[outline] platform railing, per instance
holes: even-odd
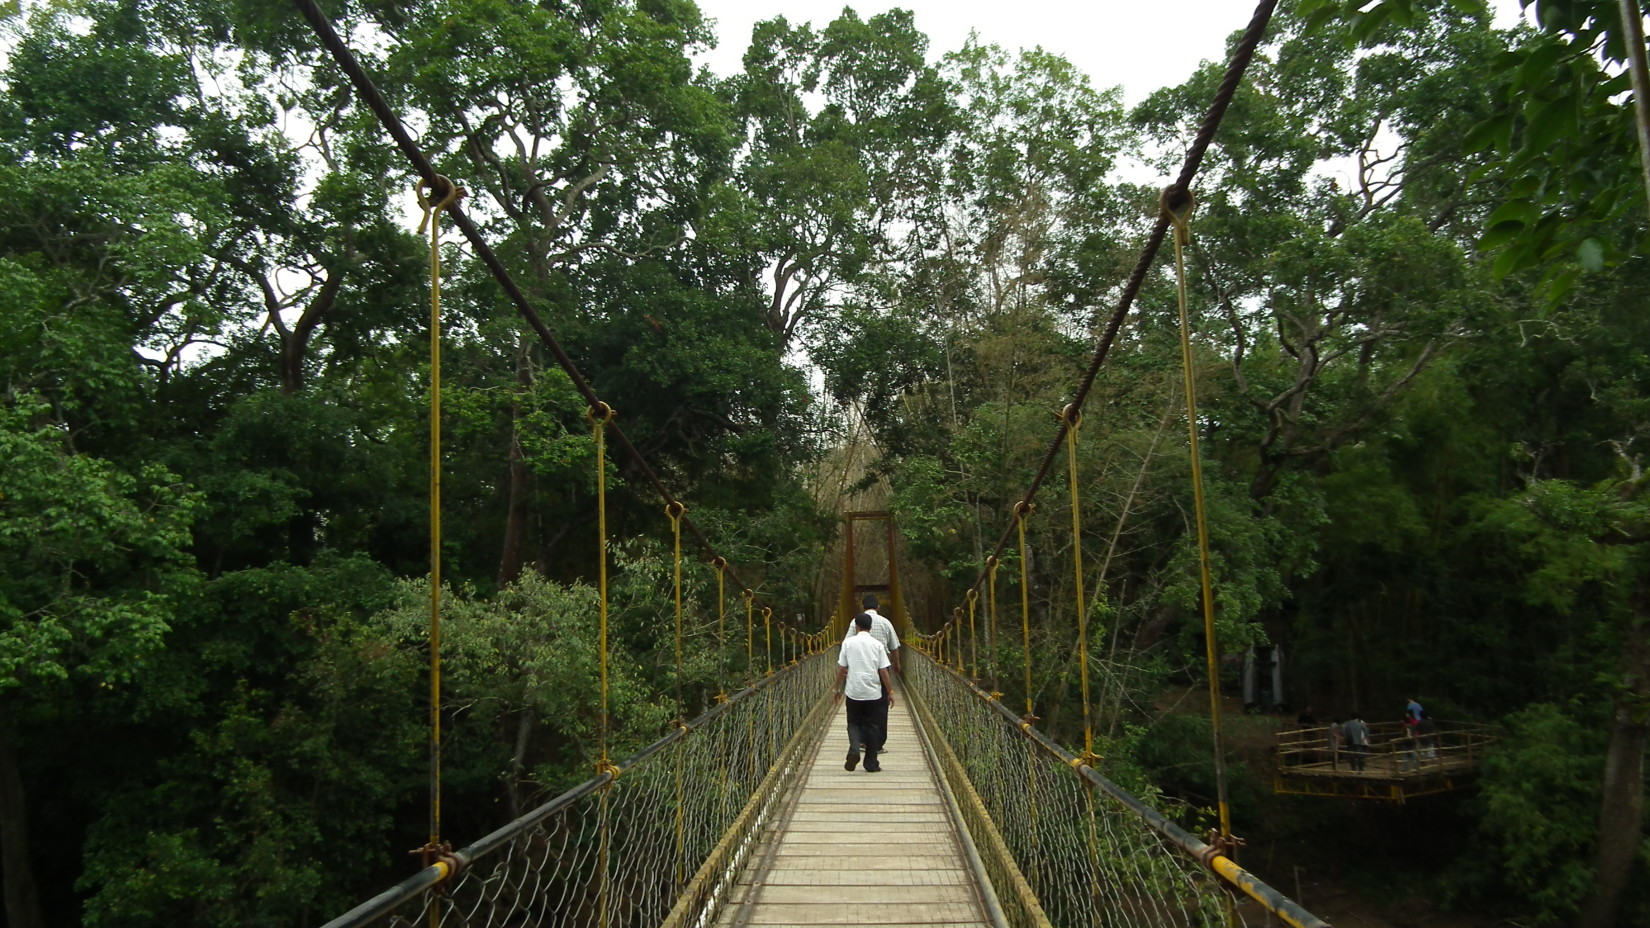
[[[1243,922],[1234,894],[1246,894],[1286,925],[1328,927],[1323,922],[1152,807],[1052,741],[961,674],[912,648],[903,659],[903,680],[913,708],[931,740],[1007,920],[1018,928],[1117,926],[1197,926],[1220,928]]]
[[[1445,773],[1458,773],[1474,769],[1481,763],[1486,749],[1497,741],[1498,729],[1488,725],[1435,719],[1433,732],[1414,735],[1403,722],[1368,722],[1370,745],[1361,752],[1349,746],[1335,725],[1306,727],[1276,733],[1276,756],[1280,774],[1311,775],[1361,775],[1388,778],[1413,778]]]
[[[325,928],[372,925],[483,928],[524,925],[558,928],[648,928],[708,923],[775,810],[798,764],[813,747],[829,715],[834,649],[798,660],[741,691],[631,757],[334,919]]]

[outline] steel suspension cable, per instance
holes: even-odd
[[[675,685],[674,689],[676,717],[679,722],[686,719],[682,685],[684,653],[682,557],[681,552],[681,525],[687,509],[680,502],[674,502],[664,507],[671,524],[673,539],[673,575],[675,667]]]
[[[998,607],[996,577],[1001,564],[1000,558],[994,554],[987,560],[988,594],[987,640],[988,655],[989,686],[994,698],[1001,698],[997,664]]]
[[[615,412],[603,402],[587,411],[587,418],[591,422],[596,453],[596,466],[595,473],[598,515],[598,652],[600,697],[598,726],[599,738],[599,755],[598,772],[604,772],[611,767],[608,749],[609,722],[608,639],[608,602],[606,497],[606,433]]]
[[[452,183],[437,172],[348,46],[332,26],[315,0],[292,0],[309,24],[323,48],[327,50],[416,172],[439,195],[443,189],[437,185]],[[446,211],[477,255],[507,295],[521,317],[555,359],[590,407],[606,406],[541,317],[475,225],[455,201]],[[608,426],[614,443],[667,505],[677,500],[616,422]],[[690,518],[684,523],[701,548],[713,558],[717,553],[709,540]],[[738,573],[729,567],[734,580],[739,583]]]
[[[1238,88],[1270,21],[1278,0],[1261,0],[1235,49],[1222,82],[1186,155],[1180,173],[1165,195],[1174,203],[1185,196]],[[1070,407],[1080,411],[1161,247],[1169,226],[1168,217],[1160,215],[1151,231],[1113,312],[1099,339],[1090,364],[1075,392]],[[1062,421],[1021,501],[1031,503],[1051,468],[1065,436],[1066,424]],[[992,556],[1001,556],[1016,530],[1011,519],[991,552]],[[983,570],[971,588],[979,588],[985,579]]]
[[[716,699],[719,704],[727,700],[726,683],[726,666],[727,662],[725,585],[727,562],[724,557],[718,556],[712,560],[712,565],[716,572],[717,582],[718,624],[717,628],[718,652],[718,691]]]
[[[1026,707],[1024,722],[1029,725],[1036,720],[1033,710],[1030,633],[1029,628],[1029,589],[1028,548],[1026,538],[1026,519],[1034,507],[1022,500],[1015,505],[1015,523],[1018,529],[1019,543],[1020,586],[1024,679],[1024,692]]]
[[[756,678],[754,667],[754,592],[748,588],[743,590],[742,595],[746,605],[747,621],[747,683],[754,683]]]
[[[1230,839],[1230,822],[1224,752],[1219,682],[1218,654],[1208,526],[1200,454],[1195,387],[1195,371],[1191,349],[1188,301],[1184,262],[1184,248],[1189,243],[1190,219],[1195,204],[1190,194],[1177,206],[1171,206],[1165,197],[1163,208],[1174,224],[1174,249],[1184,389],[1199,565],[1199,572],[1217,790],[1218,810],[1221,838]]]
[[[414,191],[423,211],[419,235],[428,227],[430,239],[430,390],[429,413],[430,441],[429,506],[430,520],[429,543],[430,575],[429,605],[430,671],[429,724],[429,840],[424,850],[427,859],[443,852],[441,803],[442,793],[442,770],[441,599],[441,394],[440,213],[457,202],[462,191],[446,179],[442,177],[443,185],[429,184],[434,198],[426,197],[422,183],[415,186]],[[428,913],[433,926],[439,919],[438,907],[432,903]]]
[[[1068,405],[1060,415],[1066,426],[1066,435],[1072,532],[1073,565],[1078,639],[1077,657],[1080,667],[1080,679],[1083,708],[1084,743],[1083,762],[1092,764],[1097,758],[1093,751],[1093,732],[1090,701],[1088,647],[1088,612],[1085,592],[1081,541],[1082,533],[1077,446],[1081,415],[1074,407]]]
[[[765,644],[765,673],[770,676],[773,674],[772,657],[772,607],[763,606],[762,615],[764,622]]]
[[[684,668],[684,653],[681,536],[681,522],[687,510],[680,502],[673,502],[665,506],[665,512],[671,523],[673,540],[673,588],[675,631],[675,726],[687,727],[682,684]],[[685,884],[687,862],[685,858],[685,788],[683,762],[686,740],[677,740],[673,753],[676,796],[675,837],[675,877],[678,887]]]

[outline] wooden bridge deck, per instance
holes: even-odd
[[[753,854],[717,924],[721,927],[847,925],[990,928],[980,889],[949,813],[947,802],[903,697],[890,713],[890,731],[881,772],[846,771],[845,710],[840,704],[786,810]]]

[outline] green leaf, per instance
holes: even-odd
[[[1469,130],[1463,140],[1463,148],[1468,152],[1479,152],[1506,148],[1514,123],[1513,115],[1508,112],[1503,112],[1477,123]]]
[[[1497,257],[1492,266],[1492,276],[1499,281],[1524,265],[1531,251],[1531,247],[1528,243],[1519,242],[1503,249]]]
[[[1515,239],[1523,232],[1526,227],[1525,223],[1518,221],[1508,221],[1492,226],[1481,236],[1478,242],[1478,246],[1481,251],[1489,251],[1499,247]]]
[[[1603,242],[1593,236],[1583,240],[1577,248],[1577,258],[1578,262],[1584,270],[1595,273],[1602,270],[1605,264],[1605,247]]]
[[[1560,3],[1553,0],[1541,0],[1537,6],[1537,20],[1543,30],[1550,32],[1562,32],[1570,29],[1574,20],[1568,3]]]
[[[1303,3],[1300,11],[1304,21],[1303,32],[1310,34],[1315,33],[1323,29],[1331,22],[1340,18],[1341,12],[1336,4],[1320,1],[1309,4]]]
[[[1530,118],[1522,150],[1535,153],[1546,152],[1562,139],[1576,134],[1578,130],[1577,113],[1574,99],[1566,96],[1545,102]]]
[[[1557,40],[1549,40],[1538,45],[1527,55],[1519,66],[1513,82],[1517,86],[1532,89],[1543,90],[1551,86],[1554,80],[1554,70],[1559,60],[1566,52],[1567,48]]]
[[[1351,23],[1351,34],[1360,44],[1371,44],[1375,34],[1392,16],[1391,4],[1383,3],[1363,12],[1353,13]]]
[[[1567,268],[1554,274],[1545,282],[1544,295],[1549,304],[1556,304],[1562,302],[1574,288],[1580,275],[1575,268]]]
[[[1515,222],[1523,226],[1532,225],[1540,219],[1541,211],[1535,203],[1527,200],[1513,199],[1503,203],[1491,213],[1485,222],[1485,229],[1492,229],[1504,223]]]

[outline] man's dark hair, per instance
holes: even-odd
[[[878,608],[879,603],[878,598],[875,594],[866,594],[862,600],[862,608],[868,610],[874,609]]]
[[[873,622],[872,618],[869,614],[861,613],[855,617],[854,622],[858,629],[867,631],[871,629]]]

